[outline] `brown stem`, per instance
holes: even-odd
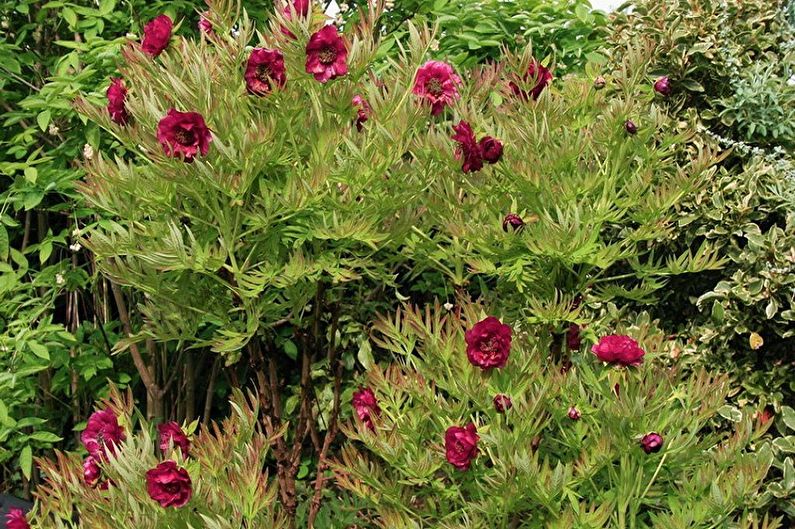
[[[308,529],[313,529],[315,521],[320,509],[326,476],[325,473],[328,468],[327,457],[330,447],[338,431],[338,419],[340,407],[343,369],[343,364],[337,357],[337,351],[336,334],[338,322],[338,311],[336,307],[333,312],[331,329],[330,346],[328,351],[329,369],[333,369],[334,383],[334,394],[333,407],[330,421],[319,456],[313,495],[309,509],[307,525]]]
[[[202,422],[206,425],[208,424],[212,405],[214,388],[220,364],[221,356],[216,353],[207,387],[203,411]]]
[[[149,419],[159,416],[163,417],[163,409],[162,404],[164,392],[159,386],[154,378],[154,374],[146,364],[136,343],[130,343],[130,349],[131,355],[135,366],[147,391],[147,414]],[[128,336],[132,336],[132,327],[124,298],[120,288],[117,284],[110,282],[112,291],[124,332]],[[151,340],[147,340],[147,348],[151,354],[154,344]]]

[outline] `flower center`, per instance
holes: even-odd
[[[321,50],[318,55],[319,59],[322,64],[327,65],[332,64],[336,59],[336,51],[332,48],[328,47]]]
[[[488,341],[482,342],[480,348],[482,352],[486,354],[491,355],[495,354],[499,349],[499,342],[495,337],[491,337]]]
[[[435,96],[439,96],[443,94],[442,82],[437,78],[432,78],[426,82],[426,88],[428,92]]]
[[[268,82],[271,76],[271,70],[267,64],[261,64],[257,66],[255,75],[258,80],[262,82]]]
[[[174,134],[175,138],[179,144],[188,146],[195,143],[195,136],[193,131],[184,129],[185,128],[178,128]]]
[[[163,485],[164,490],[170,494],[174,494],[180,492],[181,488],[179,484],[178,483],[170,482],[172,483],[167,483]]]

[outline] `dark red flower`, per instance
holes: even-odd
[[[5,516],[6,517],[5,528],[8,529],[29,529],[30,527],[26,518],[26,514],[23,510],[16,508],[11,508]]]
[[[576,407],[572,406],[571,406],[568,410],[567,414],[570,419],[575,421],[580,419],[581,417],[581,413]]]
[[[670,95],[671,91],[670,81],[667,76],[662,76],[655,81],[654,86],[654,90],[661,95],[666,96]]]
[[[497,163],[501,158],[503,154],[503,144],[498,140],[490,136],[485,136],[479,141],[479,145],[483,160],[492,164]]]
[[[581,338],[580,333],[581,329],[579,325],[571,323],[569,327],[566,334],[566,340],[569,351],[575,351],[580,349],[581,345]]]
[[[368,121],[371,109],[367,101],[363,97],[359,95],[355,95],[352,99],[352,104],[357,107],[357,111],[356,126],[358,131],[361,132],[363,128],[363,124]]]
[[[310,0],[293,0],[291,4],[290,0],[284,2],[284,7],[282,11],[284,18],[289,21],[292,20],[293,13],[297,14],[301,17],[307,17],[310,10]],[[296,38],[295,36],[286,26],[282,25],[279,30],[286,36],[292,39]]]
[[[479,170],[483,167],[483,157],[480,147],[477,142],[471,125],[467,122],[463,120],[453,127],[455,133],[451,138],[459,144],[456,150],[456,157],[463,160],[462,170],[466,173],[469,172],[475,172]]]
[[[447,461],[459,470],[468,470],[472,461],[478,454],[477,444],[479,439],[475,425],[471,423],[464,427],[453,426],[447,429],[445,436],[445,448]]]
[[[111,82],[107,91],[107,109],[112,121],[123,126],[129,121],[129,115],[126,109],[126,104],[127,90],[121,78],[111,78]]]
[[[467,356],[471,364],[482,369],[500,368],[506,365],[510,352],[512,337],[512,332],[510,326],[503,324],[496,318],[490,316],[474,325],[472,329],[466,330],[465,339],[467,346]]]
[[[512,402],[511,398],[507,395],[499,394],[494,397],[493,402],[496,412],[503,413],[512,408]]]
[[[312,35],[306,47],[306,72],[313,75],[317,81],[324,83],[348,73],[347,58],[348,52],[344,41],[339,35],[336,27],[332,25],[327,25]]]
[[[166,15],[160,15],[144,26],[144,35],[141,46],[142,50],[153,57],[158,56],[168,45],[170,40],[173,27],[173,21]]]
[[[206,155],[209,149],[209,145],[212,140],[211,133],[201,114],[194,112],[181,112],[171,108],[165,117],[160,120],[157,129],[157,138],[163,147],[166,155],[173,157],[184,157],[185,161],[191,162],[197,154]]]
[[[178,423],[172,421],[158,425],[159,446],[161,451],[165,453],[169,447],[169,443],[172,442],[174,447],[179,447],[183,457],[188,457],[190,450],[190,441]]]
[[[532,87],[529,92],[523,89],[516,83],[511,81],[509,85],[514,94],[524,99],[531,97],[533,100],[537,100],[547,85],[552,81],[553,77],[550,70],[534,59],[529,66],[527,71],[523,77],[524,83],[529,86],[532,82]]]
[[[763,425],[767,424],[775,415],[772,409],[766,407],[762,411],[757,414],[757,418],[760,424]]]
[[[625,129],[628,134],[633,135],[637,133],[637,127],[635,123],[631,120],[626,120],[625,125]]]
[[[638,365],[642,363],[645,352],[634,339],[624,335],[609,335],[600,339],[599,343],[594,345],[592,348],[593,353],[603,362],[618,364],[624,366]]]
[[[176,463],[172,459],[161,463],[156,467],[146,472],[146,477],[147,491],[150,497],[157,502],[163,507],[174,507],[178,508],[186,505],[192,496],[192,485],[190,477],[187,471],[183,468],[178,467]]]
[[[309,14],[310,6],[310,0],[293,0],[292,4],[288,1],[286,1],[284,6],[283,13],[288,20],[291,19],[293,11],[301,16],[305,17]]]
[[[517,231],[523,228],[525,223],[521,217],[515,214],[511,213],[506,215],[502,223],[502,227],[505,232],[512,231]]]
[[[645,453],[650,454],[650,453],[659,452],[662,448],[663,444],[663,440],[662,436],[657,433],[654,432],[644,435],[640,442],[641,446]]]
[[[254,48],[249,56],[244,75],[246,86],[249,93],[257,95],[264,95],[270,93],[274,84],[281,88],[285,85],[286,79],[286,71],[282,52],[277,49]]]
[[[84,480],[86,484],[93,488],[99,483],[101,475],[101,470],[96,459],[92,456],[88,456],[83,463],[83,468]]]
[[[372,420],[373,416],[379,416],[381,411],[374,393],[370,388],[360,388],[359,391],[354,392],[352,399],[352,404],[358,417],[369,429],[374,430],[375,428]]]
[[[105,409],[93,413],[88,420],[86,427],[81,434],[81,441],[84,446],[91,456],[103,460],[107,457],[106,450],[112,454],[116,453],[117,445],[124,441],[126,436],[120,425],[114,412],[110,409]]]
[[[445,107],[453,104],[460,96],[457,88],[462,82],[460,78],[455,72],[452,66],[446,63],[438,61],[428,61],[417,70],[413,91],[415,95],[430,103],[433,115],[437,115],[442,112]]]
[[[208,18],[209,12],[205,12],[200,15],[200,18],[198,23],[198,27],[202,33],[209,35],[213,35],[213,26]]]

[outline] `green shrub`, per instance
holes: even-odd
[[[367,408],[372,429],[362,420],[344,429],[350,440],[335,468],[339,484],[366,502],[367,508],[360,515],[362,523],[382,527],[562,528],[577,527],[667,527],[671,528],[756,527],[751,511],[760,499],[761,483],[771,463],[771,451],[755,453],[748,450],[766,429],[745,410],[727,428],[719,414],[732,388],[727,377],[700,370],[688,377],[676,364],[666,367],[657,361],[670,355],[669,342],[660,334],[635,335],[647,353],[640,366],[612,368],[598,361],[584,342],[582,352],[573,352],[571,367],[550,358],[548,335],[531,326],[514,328],[506,367],[480,370],[467,359],[475,339],[483,331],[474,325],[486,315],[482,307],[463,302],[451,313],[441,307],[407,308],[376,323],[373,333],[374,343],[393,354],[395,361],[387,367],[372,366],[362,384],[373,390],[378,405]],[[453,467],[462,457],[461,449],[445,437],[449,427],[475,424],[479,439],[468,470]],[[503,412],[494,405],[496,395],[509,395],[513,405]],[[594,322],[591,330],[596,337],[625,329],[607,329]],[[654,432],[662,437],[662,447],[652,444]],[[491,351],[497,346],[489,340],[480,350]],[[771,520],[766,527],[782,527]]]
[[[409,36],[404,24],[406,20],[439,26],[434,55],[464,68],[478,63],[499,61],[505,50],[519,51],[531,44],[537,58],[553,57],[559,72],[582,70],[588,60],[601,59],[607,28],[607,17],[602,11],[593,11],[589,0],[557,0],[553,1],[523,0],[508,2],[497,0],[398,0],[385,3],[389,6],[378,22],[394,39],[385,39],[381,50],[387,54],[396,51],[395,41],[404,41]],[[369,0],[355,0],[344,3],[349,7],[343,15],[345,19],[357,20],[357,8],[367,7]]]
[[[787,19],[784,0],[754,0],[739,2],[720,0],[664,0],[660,1],[636,0],[623,4],[633,9],[615,15],[615,22],[609,39],[614,56],[619,57],[628,49],[643,41],[652,43],[656,47],[651,69],[672,79],[675,102],[687,108],[696,108],[709,129],[733,140],[743,139],[758,147],[791,146],[794,138],[792,129],[788,124],[777,121],[777,117],[791,116],[792,90],[785,85],[792,74],[792,55],[795,30]]]

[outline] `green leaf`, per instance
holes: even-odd
[[[24,169],[24,176],[27,181],[34,184],[37,180],[38,175],[38,171],[36,167],[31,166]]]
[[[77,16],[75,12],[70,7],[65,7],[62,11],[62,15],[69,25],[73,30],[77,24]]]
[[[37,122],[41,130],[44,131],[48,128],[51,118],[51,114],[50,110],[45,110],[37,115]]]
[[[19,464],[22,472],[26,479],[30,480],[32,472],[32,450],[30,446],[26,445],[20,452],[19,460]]]
[[[298,352],[297,346],[293,341],[288,339],[284,342],[283,347],[284,352],[293,360],[296,360]]]
[[[7,230],[4,225],[0,224],[0,260],[7,261],[9,252],[9,238]]]
[[[733,422],[739,422],[742,418],[742,414],[739,409],[733,406],[728,405],[724,405],[717,411],[721,416]]]
[[[27,344],[29,349],[38,357],[46,360],[50,359],[49,351],[45,346],[37,342],[33,341],[29,341]]]
[[[795,409],[788,406],[782,406],[782,418],[786,426],[791,430],[795,430]]]
[[[29,440],[30,439],[42,442],[51,443],[59,442],[63,439],[52,432],[42,431],[39,432],[35,432],[29,436]]]

